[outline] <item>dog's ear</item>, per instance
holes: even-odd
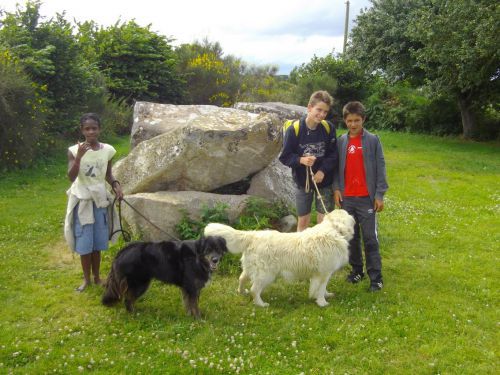
[[[202,235],[196,242],[196,253],[199,254],[205,254],[206,252],[207,247],[208,243],[208,239]]]
[[[228,252],[226,241],[223,237],[217,236],[216,238],[219,250],[220,249],[223,253]]]

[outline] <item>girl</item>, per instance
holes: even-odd
[[[87,113],[80,118],[80,130],[86,140],[68,148],[68,176],[72,184],[68,192],[68,204],[65,223],[65,236],[70,248],[80,255],[84,279],[83,284],[75,289],[80,293],[91,284],[91,271],[96,285],[102,284],[99,273],[101,258],[100,251],[107,249],[109,232],[108,223],[108,216],[113,214],[112,196],[106,189],[106,181],[110,184],[116,196],[119,200],[123,199],[123,193],[119,183],[112,175],[112,159],[116,152],[112,146],[98,141],[101,128],[100,118],[94,113]]]

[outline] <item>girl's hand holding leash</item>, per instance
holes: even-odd
[[[123,200],[124,195],[120,184],[118,180],[114,180],[111,184],[113,191],[119,201]]]

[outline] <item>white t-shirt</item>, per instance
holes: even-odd
[[[81,200],[85,200],[92,199],[95,203],[97,207],[107,207],[109,203],[107,199],[105,181],[108,162],[112,159],[116,152],[113,146],[101,142],[102,147],[98,150],[90,150],[85,153],[80,162],[80,169],[77,177],[71,186],[70,193],[75,195]],[[69,150],[76,159],[78,144],[69,147]]]

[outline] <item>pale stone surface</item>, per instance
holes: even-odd
[[[148,134],[154,134],[152,128],[156,126],[159,134],[138,144],[127,157],[119,161],[113,168],[115,177],[120,181],[126,194],[167,190],[181,191],[185,190],[210,191],[222,186],[238,181],[265,168],[279,153],[281,146],[281,122],[275,114],[262,113],[256,114],[241,110],[211,106],[180,106],[143,103],[136,112],[145,111],[148,115],[149,127]],[[154,113],[160,113],[164,119]]]
[[[290,168],[284,165],[276,158],[275,158],[270,165],[258,173],[251,179],[250,186],[246,194],[262,197],[269,200],[283,200],[288,206],[295,207],[295,184],[293,180]]]
[[[302,117],[308,112],[306,107],[278,102],[249,103],[247,102],[239,102],[234,104],[234,108],[248,111],[254,113],[260,113],[264,112],[277,114],[281,122],[290,119],[298,119]]]
[[[218,121],[229,123],[234,123],[235,119],[234,113],[231,109],[208,105],[183,105],[163,104],[148,102],[136,102],[134,106],[133,123],[131,131],[131,143],[132,149],[141,142],[178,128],[183,128],[193,123],[203,123],[207,117],[209,122]]]
[[[250,197],[247,195],[223,195],[191,191],[165,191],[153,193],[141,193],[125,196],[126,200],[137,210],[149,220],[163,230],[161,232],[149,223],[135,211],[125,204],[122,204],[122,211],[123,219],[130,225],[132,233],[139,234],[142,240],[149,241],[171,240],[172,238],[162,232],[163,231],[173,236],[178,238],[178,234],[174,228],[181,220],[183,216],[182,210],[186,210],[189,216],[195,220],[199,220],[201,211],[204,206],[212,208],[219,203],[227,204],[227,211],[230,222],[234,222],[241,214],[245,207],[245,201]]]

